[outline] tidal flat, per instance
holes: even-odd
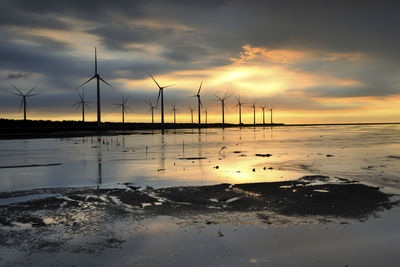
[[[230,129],[172,130],[163,135],[157,132],[133,132],[128,135],[69,138],[1,140],[0,192],[0,264],[5,266],[26,265],[44,266],[49,265],[84,266],[89,265],[148,266],[203,265],[222,266],[233,265],[286,266],[290,265],[311,266],[358,266],[395,265],[400,259],[396,250],[400,241],[399,175],[400,127],[396,125],[365,126],[293,127]]]

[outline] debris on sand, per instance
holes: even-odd
[[[206,157],[182,157],[177,159],[181,160],[194,160],[209,159]]]
[[[40,167],[57,166],[64,164],[62,163],[52,163],[48,164],[38,164],[22,165],[16,165],[4,166],[0,166],[1,169],[6,168],[18,168],[35,167]]]
[[[268,153],[266,154],[255,154],[255,156],[262,157],[270,157],[273,155]]]

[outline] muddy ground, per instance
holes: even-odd
[[[365,220],[381,211],[399,204],[395,196],[381,192],[378,188],[341,178],[330,179],[324,176],[307,176],[294,181],[265,183],[235,184],[223,184],[207,186],[173,187],[156,189],[136,187],[132,184],[125,184],[116,189],[78,188],[55,188],[6,193],[0,193],[0,200],[10,204],[0,206],[0,243],[3,248],[23,250],[29,253],[42,252],[53,253],[61,251],[73,253],[99,253],[105,249],[119,247],[124,243],[123,235],[115,230],[116,224],[140,225],[141,221],[160,216],[168,216],[190,224],[196,224],[204,227],[228,221],[238,221],[246,214],[253,214],[258,223],[277,225],[300,220],[316,223],[332,222],[345,223],[349,220]],[[20,202],[16,200],[34,195],[34,199]]]

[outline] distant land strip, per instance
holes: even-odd
[[[133,123],[103,122],[99,128],[96,122],[64,121],[36,120],[28,120],[26,121],[20,120],[0,119],[0,139],[18,139],[62,137],[78,137],[104,135],[112,135],[131,134],[138,130],[153,131],[151,132],[143,132],[143,134],[147,134],[157,133],[162,130],[168,131],[179,129],[189,129],[226,128],[249,127],[282,127],[305,126],[336,126],[359,125],[391,125],[400,124],[399,122],[365,123],[337,123],[293,124],[274,123],[272,124],[253,124],[213,123],[203,124],[199,125],[195,123],[165,123],[164,126],[160,123]]]

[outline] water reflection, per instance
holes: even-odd
[[[324,127],[274,127],[207,129],[179,130],[162,133],[153,131],[132,135],[55,139],[5,140],[0,140],[0,161],[3,168],[0,168],[0,187],[2,191],[12,191],[33,188],[64,186],[93,186],[93,177],[97,176],[96,186],[101,187],[114,186],[119,183],[130,182],[140,185],[149,185],[155,187],[181,185],[275,181],[293,179],[309,174],[329,175],[359,180],[391,189],[399,187],[400,159],[400,125],[389,126],[346,126]],[[44,165],[41,167],[9,168],[6,166],[25,165]],[[255,156],[257,154],[272,154],[270,157]],[[186,157],[196,158],[191,160],[180,160]]]
[[[99,189],[102,183],[102,155],[101,142],[101,138],[98,138],[97,141],[97,162],[98,166],[97,170],[98,174],[97,185],[97,189]]]

